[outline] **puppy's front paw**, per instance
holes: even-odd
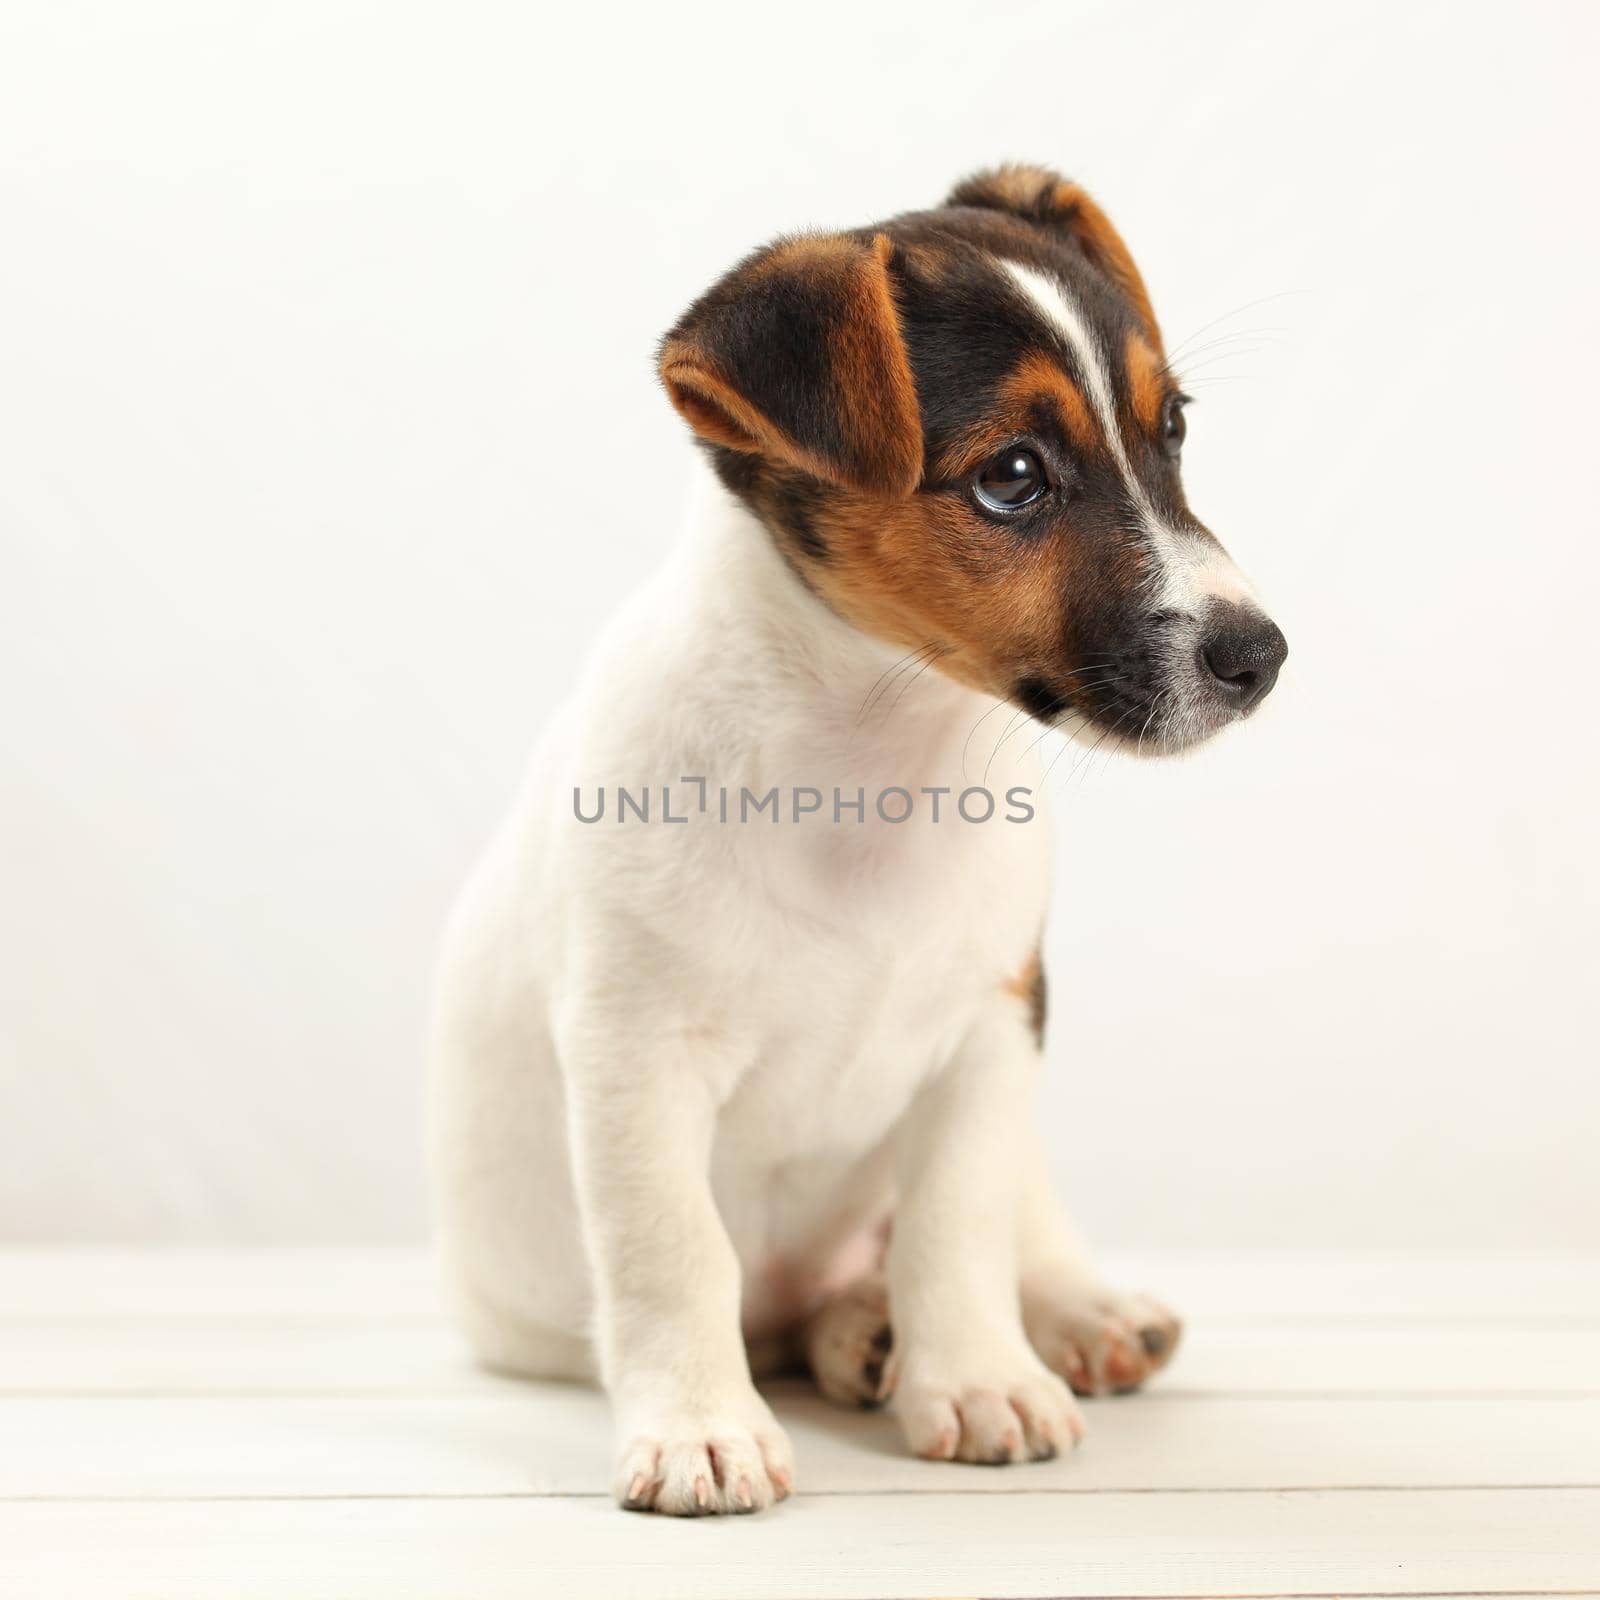
[[[979,1361],[948,1361],[920,1355],[909,1351],[898,1375],[894,1406],[911,1450],[923,1458],[998,1465],[1029,1460],[1046,1460],[1073,1448],[1086,1431],[1082,1415],[1068,1387],[1027,1352]]]
[[[1168,1363],[1181,1338],[1182,1324],[1171,1311],[1147,1296],[1118,1294],[1107,1291],[1084,1292],[1066,1291],[1023,1294],[1024,1321],[1031,1345],[1043,1361],[1067,1380],[1077,1394],[1092,1395],[1133,1391]]]
[[[753,1394],[743,1406],[662,1412],[624,1428],[613,1484],[614,1497],[624,1509],[688,1516],[750,1513],[789,1496],[794,1483],[793,1450],[786,1436],[764,1403]]]

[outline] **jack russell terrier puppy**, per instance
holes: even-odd
[[[1167,1361],[1180,1331],[1169,1310],[1101,1281],[1052,1191],[1044,1145],[1030,1115],[1046,1007],[1039,952],[1052,866],[1042,806],[1034,726],[1128,752],[1181,752],[1247,716],[1273,687],[1287,645],[1215,538],[1188,510],[1179,478],[1185,412],[1145,287],[1124,242],[1084,190],[1046,170],[1011,166],[961,183],[944,205],[851,232],[788,237],[746,258],[689,309],[660,346],[660,377],[708,460],[687,539],[602,635],[581,685],[539,747],[525,792],[455,907],[442,956],[433,1040],[435,1169],[444,1250],[467,1332],[480,1360],[503,1372],[605,1382],[617,1419],[614,1495],[624,1507],[688,1515],[762,1509],[793,1489],[792,1448],[751,1375],[804,1364],[827,1397],[852,1406],[890,1399],[912,1451],[940,1461],[1023,1462],[1070,1449],[1084,1431],[1074,1394],[1132,1389]],[[976,780],[1002,726],[1004,802]]]

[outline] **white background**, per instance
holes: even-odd
[[[936,201],[960,173],[1006,156],[1054,163],[1090,184],[1132,242],[1174,344],[1217,318],[1192,366],[1190,497],[1266,593],[1293,646],[1281,687],[1260,720],[1182,765],[1058,764],[1067,842],[1048,954],[1055,1002],[1046,1117],[1065,1182],[1094,1234],[1110,1243],[1535,1249],[1600,1246],[1593,652],[1596,558],[1597,6],[1591,4],[591,6],[10,2],[0,22],[0,1236],[15,1240],[408,1240],[426,1226],[418,1120],[426,975],[439,918],[598,624],[675,536],[691,451],[652,379],[652,343],[689,299],[749,246],[798,225],[847,225]]]

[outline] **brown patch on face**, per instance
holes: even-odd
[[[781,461],[828,482],[883,496],[908,496],[921,479],[923,446],[916,390],[887,270],[895,246],[880,233],[868,244],[843,236],[819,236],[781,242],[744,263],[696,303],[662,343],[659,372],[673,404],[701,437],[724,448]]]
[[[1004,991],[1025,1001],[1029,1007],[1030,1023],[1037,1044],[1042,1047],[1047,1013],[1047,984],[1040,955],[1037,950],[1024,964],[1018,973],[1003,984]]]
[[[1126,341],[1124,357],[1134,412],[1141,425],[1153,433],[1158,427],[1170,388],[1160,357],[1138,333],[1130,333]]]
[[[811,522],[828,558],[803,564],[806,581],[835,611],[870,634],[911,649],[940,644],[939,670],[969,686],[1001,696],[1009,695],[1018,679],[1059,658],[1065,599],[1071,588],[1072,544],[1063,540],[1021,541],[990,525],[959,493],[922,493],[905,502],[886,504],[844,494],[829,497],[816,507]]]
[[[1034,430],[1037,411],[1042,406],[1052,410],[1066,439],[1075,448],[1086,453],[1096,448],[1097,430],[1087,398],[1056,361],[1041,351],[1028,353],[1001,386],[981,422],[950,441],[934,463],[934,476],[938,481],[963,476],[1021,436]]]
[[[832,609],[864,632],[908,650],[931,649],[938,672],[982,692],[1011,699],[1046,719],[1068,702],[1094,709],[1089,663],[1104,661],[1101,622],[1114,596],[1138,593],[1144,574],[1142,546],[1115,536],[1115,524],[1052,498],[1034,523],[1001,524],[979,510],[968,493],[967,477],[1010,442],[1040,432],[1039,406],[1049,406],[1080,455],[1084,436],[1103,455],[1085,400],[1051,357],[1037,352],[1022,361],[977,423],[962,432],[934,463],[930,486],[906,500],[890,502],[822,484],[793,471],[762,464],[744,490],[802,580]]]
[[[1074,698],[1092,708],[1091,675],[1083,664],[1103,659],[1097,624],[1110,596],[1136,593],[1144,574],[1141,546],[1113,535],[1067,495],[1051,498],[1032,521],[999,522],[976,507],[967,487],[969,476],[1008,445],[1031,436],[1049,454],[1054,433],[1079,465],[1107,454],[1089,403],[1053,355],[1034,348],[1022,354],[971,424],[947,441],[931,465],[927,488],[906,500],[890,503],[809,481],[794,473],[765,471],[747,491],[799,575],[833,610],[865,632],[908,650],[933,649],[933,664],[942,674],[980,691],[1011,699],[1045,719]]]

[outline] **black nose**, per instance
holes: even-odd
[[[1288,651],[1286,639],[1276,625],[1261,613],[1242,606],[1232,606],[1212,615],[1199,651],[1202,667],[1213,681],[1213,687],[1231,706],[1243,713],[1253,708],[1271,691]]]

